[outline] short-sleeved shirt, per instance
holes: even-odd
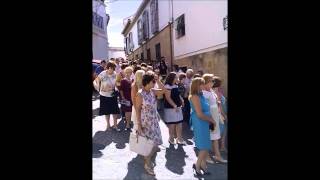
[[[187,98],[189,94],[191,83],[192,79],[186,78],[185,77],[183,84],[184,82],[185,87],[185,91],[184,98]]]
[[[170,85],[166,84],[165,87],[166,89],[171,90],[171,98],[173,101],[177,106],[178,107],[180,107],[182,104],[180,97],[180,92],[179,94],[178,86],[176,85]],[[164,107],[167,108],[173,108],[165,98]]]
[[[104,71],[98,75],[99,79],[101,80],[100,83],[100,95],[107,97],[112,97],[112,93],[114,92],[116,79],[116,75],[115,71],[112,75],[110,75],[105,71]]]

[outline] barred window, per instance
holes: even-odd
[[[180,16],[175,20],[175,31],[176,37],[177,39],[185,35],[185,21],[184,14]]]
[[[94,12],[93,13],[93,20],[92,20],[94,25],[101,29],[104,29],[103,18],[103,17]]]
[[[159,22],[158,7],[158,0],[152,0],[150,4],[150,8],[151,20],[151,33],[155,34],[155,33],[159,31]]]
[[[148,11],[144,11],[142,18],[143,23],[142,27],[143,25],[143,40],[147,40],[149,37],[149,20]]]
[[[141,20],[139,19],[137,22],[137,30],[138,34],[137,32],[138,38],[138,44],[140,45],[142,43],[143,39],[143,32]]]
[[[228,29],[228,17],[227,15],[224,19],[223,17],[223,29],[226,30]]]

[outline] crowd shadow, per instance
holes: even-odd
[[[193,130],[192,132],[188,123],[184,121],[182,124],[182,130],[183,128],[182,135],[182,136],[185,140],[188,145],[193,145],[193,142],[188,139],[192,139],[193,137]]]
[[[131,160],[128,164],[128,171],[125,177],[124,176],[124,180],[155,180],[157,179],[153,176],[146,174],[144,168],[144,163],[143,156],[137,155],[136,157]],[[153,156],[152,161],[154,161],[155,156],[154,158]]]
[[[100,98],[98,97],[100,96],[98,92],[94,90],[93,89],[92,96],[92,101],[94,101]]]
[[[112,140],[112,132],[110,131],[99,131],[97,132],[96,132],[93,138],[92,143],[93,158],[98,158],[102,156],[103,155],[101,151],[102,150],[107,146],[111,144]]]
[[[99,114],[100,108],[95,108],[97,109],[93,109],[92,112],[92,119],[93,119],[98,116],[99,116]]]
[[[103,155],[101,151],[113,142],[114,142],[117,149],[123,149],[126,147],[126,143],[130,143],[129,142],[130,131],[124,131],[125,125],[122,119],[118,124],[118,127],[122,130],[119,132],[112,130],[100,131],[96,132],[93,138],[92,143],[93,158],[98,158],[102,156]]]
[[[176,174],[182,175],[184,173],[183,168],[186,165],[185,158],[188,157],[185,152],[182,145],[178,145],[178,148],[176,149],[175,150],[174,145],[170,145],[169,148],[166,148],[165,158],[167,160],[165,165],[167,169]]]

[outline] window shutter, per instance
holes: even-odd
[[[149,22],[148,15],[148,11],[144,11],[143,16],[142,14],[143,29],[143,38],[141,39],[145,40],[149,38]]]
[[[138,36],[138,44],[140,45],[142,42],[142,32],[141,28],[142,30],[141,25],[141,20],[139,19],[137,23],[137,30],[138,34],[137,32]]]
[[[159,23],[158,8],[158,0],[152,0],[150,5],[151,23],[151,31],[154,35],[158,30],[159,32]]]

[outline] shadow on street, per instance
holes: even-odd
[[[166,166],[168,170],[172,171],[174,173],[181,175],[184,173],[183,168],[186,164],[185,162],[185,158],[188,157],[185,152],[182,145],[178,145],[178,148],[176,149],[175,150],[174,145],[170,145],[169,148],[166,148],[166,152],[165,156],[167,161],[166,162],[165,166]]]
[[[98,158],[102,156],[103,155],[101,151],[99,150],[102,150],[112,143],[112,142],[116,143],[116,148],[119,149],[123,149],[126,147],[126,143],[130,143],[129,142],[130,131],[124,131],[125,125],[124,121],[122,120],[118,123],[118,127],[122,130],[119,132],[114,131],[116,130],[112,130],[100,131],[96,132],[93,138],[93,158]]]
[[[131,160],[128,164],[128,172],[124,179],[125,180],[155,180],[157,179],[153,176],[146,174],[144,168],[144,161],[142,156],[138,155],[136,157]],[[155,159],[153,158],[152,158],[153,160]]]

